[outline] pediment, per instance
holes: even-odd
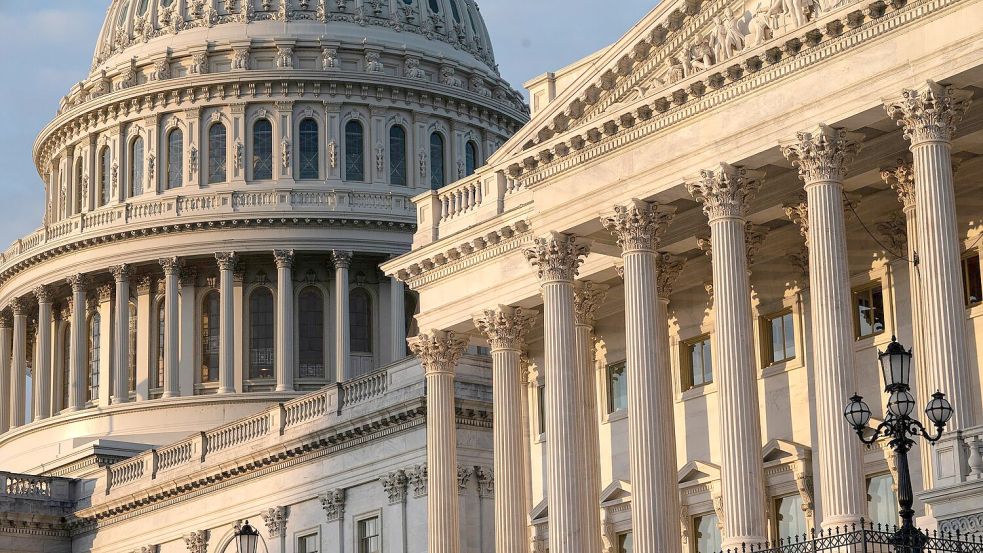
[[[708,480],[716,480],[720,478],[720,469],[719,465],[701,461],[690,461],[678,471],[678,482],[681,484],[702,482]]]
[[[777,462],[787,462],[806,459],[811,456],[811,449],[807,446],[786,440],[772,439],[763,446],[762,451],[762,458],[764,463]]]
[[[601,503],[620,502],[631,499],[631,484],[622,480],[618,480],[613,482],[603,489],[600,495],[600,499]]]
[[[544,522],[548,517],[548,500],[544,497],[530,512],[530,519],[533,524]]]

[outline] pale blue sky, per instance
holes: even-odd
[[[0,206],[0,252],[12,241],[38,228],[43,208],[43,188],[31,158],[32,144],[38,132],[54,115],[60,99],[72,85],[87,76],[96,38],[110,0],[0,0],[0,33],[6,46],[0,54],[0,102],[6,109],[0,111],[0,184],[6,202]],[[616,40],[656,4],[657,0],[610,0],[600,3],[595,0],[478,0],[494,42],[497,60],[504,77],[520,90],[523,82],[544,72],[556,69],[585,56]]]

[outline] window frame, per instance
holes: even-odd
[[[397,124],[391,125],[388,132],[389,150],[389,158],[388,163],[389,173],[388,175],[390,184],[396,186],[408,186],[410,173],[408,169],[408,134],[403,125]],[[394,155],[396,148],[394,145],[394,138],[393,133],[397,130],[402,133],[402,146],[400,154],[402,177],[402,182],[397,182],[394,178],[394,170],[396,166]]]
[[[697,336],[684,340],[680,342],[680,387],[683,394],[692,390],[704,389],[715,383],[713,367],[713,352],[712,337],[710,333],[704,333]],[[705,380],[706,366],[703,367],[704,381],[699,384],[695,383],[693,377],[693,365],[692,361],[693,349],[696,345],[706,342],[710,350],[710,380]]]
[[[354,286],[349,291],[349,322],[350,354],[367,354],[374,355],[376,350],[374,341],[375,339],[375,299],[369,289],[363,286]],[[364,295],[366,302],[367,334],[366,341],[368,345],[368,349],[362,350],[355,348],[355,328],[356,320],[354,310],[354,300],[356,293]]]
[[[321,166],[321,126],[319,121],[313,115],[303,117],[297,124],[297,180],[306,180],[313,181],[320,180],[322,171]],[[313,139],[313,155],[312,153],[313,176],[308,175],[306,177],[304,172],[305,158],[304,148],[305,144],[305,132],[304,125],[310,123],[314,126],[313,133],[307,132],[308,135],[306,139]]]
[[[875,337],[885,334],[887,327],[887,315],[885,303],[885,294],[883,288],[882,281],[878,278],[861,285],[852,287],[851,292],[851,306],[854,329],[854,340],[859,341]],[[872,306],[875,304],[874,299],[875,291],[880,294],[880,317],[881,329],[867,334],[861,334],[861,327],[860,306],[858,300],[862,294],[867,293],[866,297]],[[873,331],[873,323],[871,327]]]
[[[344,137],[343,168],[343,181],[367,183],[366,158],[366,138],[365,125],[360,118],[352,117],[346,121],[342,128]],[[352,146],[358,144],[358,152],[357,154],[360,158],[358,162],[359,173],[356,178],[350,176],[350,167],[349,159],[352,154]],[[353,125],[357,125],[359,130],[359,140],[355,141],[353,132],[351,137],[348,128]],[[353,163],[351,167],[356,167]]]
[[[782,538],[779,528],[780,507],[782,502],[787,499],[793,498],[798,500],[801,504],[803,500],[801,494],[797,493],[789,493],[783,495],[768,497],[772,504],[771,515],[772,539],[776,542],[783,539],[792,539],[802,534],[796,534]],[[802,518],[803,526],[806,532],[808,532],[809,524],[809,519],[805,516],[805,512],[800,511]]]
[[[198,366],[197,383],[206,386],[216,385],[220,382],[221,376],[220,354],[221,348],[221,332],[222,300],[220,291],[216,288],[207,288],[200,293],[198,303],[198,313],[196,329],[198,345]],[[208,342],[212,338],[216,343],[216,350],[214,354],[214,378],[211,377],[211,367],[206,365],[206,360],[210,365],[211,359],[206,359],[208,352]],[[211,297],[215,297],[215,314],[208,313],[209,303]],[[208,337],[205,333],[206,322],[208,326]],[[212,314],[216,324],[212,324]],[[209,376],[206,380],[206,370]]]
[[[112,200],[111,190],[112,182],[111,176],[112,168],[112,151],[109,145],[104,145],[98,150],[99,192],[96,199],[98,209],[109,205]]]
[[[627,401],[627,361],[618,361],[620,362],[609,363],[605,368],[605,408],[607,417],[615,416],[621,413],[627,413],[628,406]],[[622,379],[624,382],[624,405],[621,407],[615,407],[614,400],[615,398],[612,378],[613,370],[620,368],[622,372]]]
[[[271,181],[275,179],[275,162],[274,158],[275,150],[275,128],[273,122],[270,118],[260,116],[251,122],[249,137],[250,143],[249,154],[249,166],[250,180],[257,181]],[[257,154],[258,150],[258,142],[257,126],[264,123],[269,125],[269,175],[266,177],[265,168],[262,176],[257,175],[260,164]]]
[[[385,547],[384,538],[383,514],[381,510],[376,510],[361,514],[353,518],[353,549],[354,553],[372,553],[364,551],[361,547],[361,542],[364,538],[360,536],[361,526],[363,523],[373,519],[377,520],[378,531],[377,535],[371,537],[377,537],[378,541],[378,553],[382,553]]]
[[[206,184],[220,184],[229,182],[228,147],[228,128],[223,121],[219,120],[210,124],[207,129],[205,142],[207,146],[206,160]],[[222,148],[215,148],[213,142],[213,132],[218,128],[222,128]],[[221,164],[221,179],[213,179],[213,174],[217,172],[217,167]]]
[[[716,528],[719,535],[719,541],[723,542],[723,536],[720,530],[720,522],[719,517],[715,511],[711,511],[707,512],[699,513],[690,517],[690,549],[691,553],[699,553],[698,534],[698,520],[711,517],[716,518],[717,520],[714,526]]]
[[[100,376],[102,359],[101,343],[102,335],[102,317],[97,307],[86,319],[87,330],[86,359],[86,403],[98,401],[100,392],[99,380]]]
[[[328,337],[329,295],[322,287],[314,283],[308,283],[300,286],[296,292],[295,303],[296,307],[295,311],[296,347],[296,356],[297,364],[295,376],[298,380],[327,380],[329,376],[327,371],[330,364],[328,358]],[[314,291],[319,295],[321,303],[320,333],[321,369],[321,376],[305,376],[303,372],[302,353],[304,351],[302,338],[301,334],[303,330],[302,307],[306,303],[302,301],[304,294],[309,291]]]
[[[796,328],[795,313],[792,307],[787,307],[778,311],[769,313],[760,317],[761,333],[760,331],[763,366],[766,369],[773,366],[793,361],[799,356],[798,347],[796,343]],[[782,319],[783,335],[783,345],[786,357],[779,359],[774,359],[774,335],[772,327],[772,322],[780,318]],[[791,337],[792,356],[788,356],[788,350],[784,347],[788,342],[788,337]],[[784,321],[785,317],[789,317],[790,327],[786,329]]]
[[[164,148],[166,155],[165,165],[163,165],[164,179],[162,179],[164,190],[171,190],[183,187],[184,183],[184,131],[178,126],[174,126],[165,132]],[[176,133],[180,135],[180,146],[177,157],[172,149],[172,138]],[[173,164],[175,156],[178,159],[177,170],[176,185],[172,174]]]
[[[127,151],[129,152],[128,191],[128,197],[133,198],[141,195],[145,192],[146,174],[145,159],[146,161],[146,142],[142,135],[137,134],[129,143]],[[137,159],[137,144],[140,144],[140,150],[139,163]],[[139,190],[136,188],[139,183]]]
[[[247,316],[245,327],[249,329],[245,342],[248,363],[244,372],[244,379],[251,382],[260,382],[267,383],[276,380],[276,318],[277,300],[276,291],[272,286],[265,284],[260,284],[249,290],[245,297],[245,304]],[[271,361],[269,367],[270,376],[254,376],[253,363],[253,341],[259,339],[254,336],[254,323],[253,296],[261,291],[265,290],[271,297],[270,323]]]
[[[158,294],[152,303],[153,311],[151,318],[153,326],[153,339],[151,340],[153,368],[154,373],[153,385],[149,385],[150,396],[161,395],[165,384],[165,372],[166,368],[165,361],[166,335],[166,306],[164,294]]]
[[[976,249],[969,249],[961,255],[960,260],[961,272],[961,278],[963,286],[965,307],[969,309],[983,304],[983,251]],[[975,267],[979,279],[974,283],[970,283],[970,267]],[[970,301],[974,286],[978,295],[976,301]]]
[[[476,173],[477,169],[481,165],[480,156],[480,151],[477,144],[474,140],[467,140],[465,143],[465,177],[470,177]]]
[[[447,186],[447,165],[446,161],[447,153],[447,141],[442,132],[435,130],[430,133],[428,140],[429,162],[429,184],[430,190],[435,191]],[[433,142],[436,137],[440,142],[440,152],[439,156],[435,156],[435,150],[436,144]],[[439,176],[435,169],[435,161],[440,160],[440,169]]]

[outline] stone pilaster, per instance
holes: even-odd
[[[761,174],[723,163],[715,169],[702,171],[699,179],[687,184],[688,191],[704,206],[711,231],[715,332],[713,364],[719,399],[722,497],[726,515],[724,519],[725,547],[765,542],[766,536],[766,523],[758,393],[755,362],[745,229],[749,201],[761,184]]]
[[[111,400],[112,404],[129,402],[129,330],[131,313],[130,312],[129,292],[130,284],[130,267],[125,264],[111,267],[115,283],[115,312],[113,355],[113,394]]]
[[[165,290],[164,294],[165,310],[164,378],[164,390],[162,394],[162,398],[180,397],[179,352],[180,343],[179,336],[179,283],[181,266],[177,257],[159,259],[159,261],[165,276]]]
[[[10,404],[11,412],[11,428],[22,426],[29,421],[26,412],[26,405],[27,347],[27,328],[28,306],[27,301],[23,298],[15,298],[10,305],[13,314],[12,381],[12,400]]]
[[[12,375],[11,371],[13,326],[12,318],[8,312],[0,310],[0,435],[10,430],[11,418],[11,412],[9,408],[12,402]]]
[[[519,308],[501,306],[494,310],[485,310],[483,314],[474,318],[474,324],[487,338],[491,347],[493,378],[493,437],[494,471],[499,477],[494,501],[495,517],[495,546],[498,553],[527,553],[527,520],[523,452],[522,399],[523,377],[520,357],[525,335],[532,325],[534,314]]]
[[[52,345],[52,318],[53,300],[51,288],[43,284],[35,288],[34,293],[38,303],[37,363],[34,369],[34,388],[37,392],[34,410],[40,420],[52,416],[52,384],[53,380]]]
[[[416,336],[408,340],[411,350],[420,360],[426,373],[427,415],[427,453],[428,479],[427,483],[428,531],[428,553],[460,553],[459,507],[457,469],[457,448],[454,377],[456,366],[468,342],[450,331],[433,331]]]
[[[862,136],[821,125],[816,130],[798,133],[796,139],[782,146],[783,153],[798,169],[805,186],[807,210],[806,234],[809,247],[809,267],[811,328],[813,333],[812,366],[815,376],[817,440],[816,454],[819,458],[820,494],[823,499],[822,527],[827,529],[859,522],[866,512],[865,492],[855,484],[864,480],[860,443],[849,426],[842,422],[840,415],[856,388],[851,292],[844,208],[843,180],[849,163],[859,150]]]
[[[585,513],[589,501],[584,483],[586,476],[584,457],[583,414],[578,395],[579,390],[577,374],[571,368],[576,366],[577,357],[573,282],[583,258],[589,251],[588,246],[572,236],[558,233],[552,233],[536,240],[533,246],[524,252],[527,259],[538,271],[544,302],[544,367],[547,383],[545,400],[547,445],[547,495],[550,505],[550,550],[567,553],[589,553],[593,550],[589,542]]]
[[[234,324],[235,312],[234,305],[233,280],[236,261],[236,256],[234,252],[217,252],[215,256],[219,271],[220,317],[219,324],[220,328],[219,333],[220,346],[219,353],[219,386],[218,393],[235,393],[235,341]]]
[[[664,437],[675,435],[672,405],[668,340],[667,321],[659,316],[658,266],[660,237],[670,222],[674,209],[647,202],[634,201],[629,206],[617,206],[613,216],[602,218],[602,224],[613,233],[622,249],[625,287],[625,318],[629,441],[629,459],[632,488],[632,521],[634,550],[643,553],[652,553],[679,549],[678,527],[679,511],[677,474],[665,467],[675,468],[675,444]]]
[[[923,352],[924,365],[927,369],[928,390],[940,389],[946,393],[955,408],[955,413],[948,427],[952,431],[975,425],[974,414],[978,400],[973,399],[960,262],[960,246],[957,224],[951,153],[952,135],[970,103],[971,92],[953,89],[928,81],[918,89],[903,91],[902,97],[886,105],[887,113],[902,126],[913,156],[914,188],[918,203],[915,244],[919,263],[922,337],[932,337],[915,346]]]
[[[294,250],[274,250],[274,256],[277,268],[277,319],[275,327],[276,341],[275,347],[276,357],[275,371],[276,375],[276,392],[294,391],[294,308],[292,269],[295,259]]]
[[[342,382],[348,378],[350,363],[350,338],[349,279],[349,270],[352,258],[352,251],[332,250],[332,259],[335,270],[335,337],[336,341],[335,348],[336,382]]]
[[[406,319],[405,308],[405,288],[403,282],[394,276],[389,278],[391,346],[391,361],[394,362],[406,357],[406,327],[405,323]]]

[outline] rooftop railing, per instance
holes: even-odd
[[[900,532],[900,527],[870,523],[862,520],[859,524],[817,531],[784,539],[777,542],[754,545],[744,545],[725,550],[720,553],[814,553],[825,552],[848,553],[983,553],[983,537],[976,535],[934,531],[928,532],[915,530],[915,534]]]

